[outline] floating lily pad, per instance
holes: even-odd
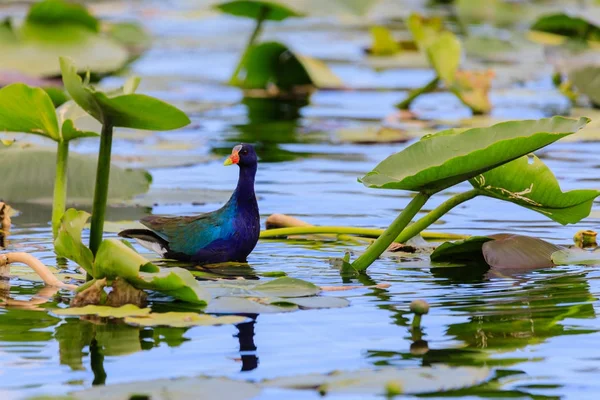
[[[95,315],[101,317],[118,318],[122,318],[136,316],[144,316],[150,314],[151,310],[148,308],[141,309],[134,305],[126,305],[119,307],[99,306],[90,305],[83,307],[74,307],[62,309],[56,309],[52,310],[53,314],[68,316],[72,316]]]
[[[224,378],[200,377],[193,378],[163,379],[103,386],[96,386],[82,391],[70,393],[70,396],[75,399],[96,400],[104,400],[108,399],[115,400],[149,399],[156,400],[164,399],[175,400],[204,399],[214,398],[217,393],[220,400],[241,400],[252,399],[259,395],[261,391],[259,386],[252,383]]]
[[[299,17],[303,14],[282,3],[274,0],[267,1],[253,0],[234,0],[215,5],[215,7],[221,11],[232,15],[256,19],[262,18],[267,20],[280,21],[284,20],[290,17]]]
[[[596,107],[600,107],[600,67],[594,65],[590,65],[583,68],[574,70],[569,73],[569,79],[579,92],[587,96]]]
[[[206,308],[204,312],[219,314],[259,314],[276,313],[296,311],[298,308],[295,304],[287,303],[280,303],[280,305],[275,305],[269,304],[267,299],[238,297],[218,297],[220,298],[213,299]],[[265,303],[261,303],[260,300],[265,301]]]
[[[3,55],[2,69],[15,71],[36,77],[50,77],[60,75],[59,56],[73,57],[79,65],[85,65],[87,69],[99,74],[114,72],[124,66],[128,58],[127,50],[120,44],[114,40],[98,32],[98,22],[83,6],[63,1],[47,0],[32,6],[22,25],[16,26],[5,24],[0,25],[0,50]]]
[[[481,190],[485,195],[512,202],[540,213],[549,218],[562,224],[576,223],[589,215],[594,199],[600,195],[600,191],[594,190],[574,190],[566,192],[561,191],[559,184],[551,170],[535,155],[521,157],[511,162],[486,172],[471,179],[470,183],[476,188]]]
[[[572,134],[582,128],[590,121],[586,118],[572,119],[560,117],[546,119],[505,122],[485,128],[463,129],[450,129],[426,136],[419,141],[382,161],[374,170],[363,177],[360,182],[371,188],[386,188],[419,191],[434,193],[481,174]]]
[[[169,312],[165,313],[152,313],[142,316],[129,316],[125,318],[125,323],[140,326],[163,326],[178,327],[207,326],[231,324],[236,324],[244,322],[247,318],[238,316],[226,316],[216,317],[211,315],[192,313],[194,312]]]
[[[542,239],[519,235],[503,234],[501,235],[491,235],[495,240],[485,242],[482,247],[482,250],[486,263],[492,267],[511,270],[525,270],[550,267],[554,266],[551,256],[561,248]]]
[[[303,309],[314,309],[337,308],[343,308],[349,306],[350,302],[345,298],[330,296],[313,296],[310,297],[283,298],[282,303],[278,300],[271,300],[271,304],[275,305],[285,303],[293,304]]]
[[[556,13],[542,16],[530,27],[531,31],[530,39],[539,43],[550,45],[558,45],[563,44],[568,40],[574,40],[600,42],[600,28],[594,23],[587,19],[582,15],[571,15],[563,13]]]
[[[600,251],[588,251],[577,248],[570,248],[557,251],[551,254],[551,258],[552,262],[557,265],[593,265],[595,266],[600,265]]]
[[[40,276],[36,273],[30,268],[26,266],[18,265],[11,265],[10,272],[11,277],[15,277],[21,280],[33,282],[43,282]],[[85,281],[85,277],[83,274],[64,271],[54,267],[48,266],[48,270],[59,280],[62,282],[69,283],[74,280],[76,281],[83,282]]]
[[[312,283],[298,279],[289,277],[283,277],[264,283],[259,284],[253,287],[254,291],[263,293],[270,296],[285,297],[296,297],[313,296],[320,292],[320,288]]]
[[[320,393],[327,394],[338,394],[387,395],[437,393],[465,388],[480,384],[491,378],[491,372],[489,368],[469,367],[457,367],[436,366],[432,367],[410,368],[403,369],[387,368],[376,370],[362,370],[349,372],[341,371],[336,371],[329,374],[312,374],[280,378],[263,381],[263,385],[267,387],[279,387],[295,389],[305,389],[312,390],[317,388]]]

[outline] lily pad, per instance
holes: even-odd
[[[82,81],[81,77],[77,73],[77,68],[72,60],[61,56],[60,61],[64,85],[66,89],[77,104],[101,123],[108,123],[113,126],[149,130],[170,130],[180,128],[190,123],[189,119],[182,111],[171,105],[149,96],[133,93],[139,82],[137,78],[128,81],[122,90],[110,93],[105,93],[97,90]]]
[[[117,239],[106,239],[101,244],[94,260],[93,273],[94,278],[110,278],[120,277],[125,279],[135,287],[139,289],[156,290],[188,302],[199,304],[206,304],[210,298],[209,293],[204,290],[189,271],[180,267],[166,268],[160,268],[152,264],[127,244]]]
[[[297,297],[312,296],[317,294],[321,291],[319,287],[307,281],[289,277],[281,277],[268,282],[259,284],[253,287],[253,290],[270,296],[285,297]]]
[[[552,267],[554,266],[551,256],[561,248],[542,239],[519,235],[504,234],[502,235],[493,235],[494,240],[483,243],[482,250],[486,263],[492,267],[511,270],[525,270]]]
[[[590,121],[586,118],[570,119],[559,116],[547,119],[503,122],[486,128],[460,129],[450,129],[426,136],[419,141],[382,161],[375,169],[359,180],[370,188],[383,188],[420,191],[432,194],[474,177],[572,134],[582,128]]]
[[[578,92],[587,96],[596,107],[600,107],[600,67],[594,65],[590,65],[582,68],[574,70],[569,73],[569,79],[576,88]]]
[[[220,400],[241,400],[252,399],[260,394],[261,388],[256,384],[224,378],[202,377],[191,377],[193,378],[162,379],[140,382],[135,382],[104,386],[96,386],[82,391],[70,393],[70,396],[75,399],[96,400],[103,400],[107,399],[116,400],[148,399],[157,400],[165,399],[174,400],[205,399],[214,398],[217,393]]]
[[[317,388],[321,394],[339,394],[384,395],[437,393],[466,388],[480,384],[491,378],[491,372],[489,368],[433,366],[433,367],[407,368],[403,369],[387,368],[376,370],[361,370],[348,372],[342,371],[336,371],[329,374],[312,374],[280,378],[263,381],[263,385],[267,387],[280,387],[294,389],[312,389]]]
[[[283,298],[283,302],[296,305],[302,309],[315,309],[338,308],[343,308],[349,306],[350,302],[344,298],[332,296],[313,296],[309,297]],[[271,305],[281,304],[279,300],[271,300]]]
[[[600,265],[600,251],[588,251],[577,248],[570,248],[557,251],[551,254],[551,258],[552,262],[557,265],[591,265],[595,266]]]
[[[234,316],[226,316],[216,317],[211,315],[201,314],[190,312],[168,312],[166,313],[152,313],[142,316],[133,316],[125,318],[125,323],[138,326],[166,326],[182,328],[196,326],[207,326],[231,324],[237,324],[246,321],[246,317]]]
[[[431,261],[438,262],[467,263],[480,261],[484,260],[482,249],[483,244],[493,239],[489,237],[479,236],[474,236],[463,240],[452,242],[446,242],[436,248],[430,256]]]
[[[90,305],[83,307],[74,307],[62,309],[55,309],[51,311],[55,314],[66,316],[76,316],[93,315],[101,317],[117,318],[121,318],[137,316],[144,316],[150,314],[151,310],[148,308],[141,309],[134,305],[126,305],[119,307],[99,306]]]
[[[15,277],[21,280],[33,282],[43,282],[42,278],[29,267],[25,266],[17,265],[11,265],[10,272],[11,277]],[[83,274],[64,271],[54,267],[49,266],[47,267],[50,271],[56,278],[62,282],[69,283],[73,280],[83,282],[85,281],[85,277]]]
[[[51,203],[56,166],[56,149],[31,147],[23,148],[12,146],[10,147],[0,147],[0,169],[1,173],[0,186],[0,192],[4,200],[15,202],[28,202]],[[67,183],[68,203],[90,204],[93,197],[97,160],[97,156],[70,153]],[[126,169],[113,165],[111,171],[108,197],[110,203],[120,202],[146,192],[150,188],[151,176],[144,170],[134,170]]]
[[[15,71],[36,77],[50,77],[60,75],[60,66],[58,60],[60,56],[72,57],[79,64],[98,74],[109,73],[118,70],[124,66],[128,58],[128,52],[122,45],[98,32],[98,21],[81,6],[63,1],[47,0],[33,6],[21,26],[15,26],[8,24],[0,25],[0,49],[3,55],[2,69]]]
[[[263,19],[277,21],[281,21],[291,17],[301,17],[303,14],[293,9],[286,5],[274,0],[269,1],[249,0],[234,0],[215,5],[215,8],[223,12],[236,16],[245,17],[255,19]]]
[[[594,190],[574,190],[566,192],[561,191],[559,184],[551,170],[535,155],[521,157],[513,161],[486,172],[471,179],[470,183],[476,188],[481,190],[485,195],[514,203],[540,213],[564,225],[578,222],[589,215],[594,199],[600,195],[600,191]]]
[[[271,84],[283,91],[288,91],[300,86],[309,85],[319,88],[339,88],[343,86],[341,80],[322,62],[307,56],[294,53],[286,46],[278,42],[265,42],[251,48],[247,55],[243,68],[245,75],[241,85],[244,89],[267,89]]]
[[[556,45],[562,44],[569,40],[589,41],[600,42],[600,29],[597,25],[581,16],[562,13],[555,13],[542,16],[529,27],[533,34],[529,37],[538,43]],[[538,34],[543,32],[545,35]]]
[[[288,303],[283,303],[273,305],[262,299],[258,298],[230,297],[218,297],[220,298],[213,299],[206,308],[204,312],[219,314],[260,314],[277,313],[297,311],[298,307],[294,304]],[[266,303],[260,303],[261,299]]]

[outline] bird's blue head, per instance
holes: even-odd
[[[237,164],[241,167],[249,167],[257,165],[257,156],[255,150],[253,146],[249,144],[240,144],[235,146],[232,150],[232,154],[225,160],[224,165],[228,165]]]

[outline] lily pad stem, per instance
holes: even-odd
[[[392,223],[366,250],[360,257],[353,262],[352,267],[359,272],[364,272],[389,246],[406,227],[412,219],[421,209],[431,195],[421,192],[416,195]]]
[[[110,175],[111,153],[113,133],[113,126],[110,121],[105,120],[102,127],[100,146],[97,168],[96,180],[91,220],[90,236],[89,247],[95,257],[102,240],[103,236],[103,229],[108,196],[109,179]],[[88,280],[92,278],[88,276]]]
[[[234,71],[230,79],[229,84],[235,86],[239,84],[238,76],[242,69],[245,63],[248,54],[250,50],[254,45],[255,41],[262,31],[262,27],[263,23],[267,16],[269,12],[269,7],[263,6],[260,10],[256,22],[255,27],[244,50]]]
[[[409,109],[410,106],[415,99],[422,94],[434,91],[437,87],[440,80],[437,75],[435,78],[422,87],[413,90],[409,92],[408,96],[402,101],[395,106],[398,108],[404,110]]]
[[[56,174],[54,186],[52,217],[53,238],[56,239],[61,219],[66,209],[67,187],[68,153],[69,155],[69,141],[63,140],[58,142],[56,168]]]
[[[478,189],[473,189],[466,192],[461,193],[450,198],[428,213],[423,217],[414,223],[410,225],[399,234],[395,242],[404,243],[420,233],[432,224],[453,208],[481,194]]]

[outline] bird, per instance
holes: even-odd
[[[118,236],[134,239],[146,248],[155,252],[164,258],[195,263],[201,265],[231,262],[247,263],[247,257],[253,250],[258,242],[260,231],[260,215],[254,187],[258,163],[256,152],[252,145],[243,143],[233,147],[231,155],[224,162],[225,166],[236,164],[239,166],[239,176],[237,186],[227,203],[215,211],[194,216],[149,216],[139,220],[147,229],[128,229],[120,232]]]

